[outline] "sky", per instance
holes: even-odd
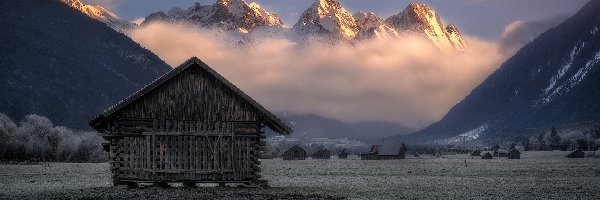
[[[427,4],[439,13],[446,23],[455,24],[463,34],[490,40],[499,39],[505,27],[515,21],[537,21],[552,18],[558,15],[571,15],[584,5],[587,0],[420,0],[420,2]],[[99,4],[109,9],[124,19],[131,21],[145,17],[152,12],[165,11],[173,7],[188,8],[196,2],[203,4],[212,4],[217,0],[88,0],[81,0],[87,4]],[[341,4],[352,13],[360,11],[371,11],[384,18],[397,14],[403,10],[406,6],[415,0],[408,1],[400,0],[379,0],[375,1],[355,0],[340,0]],[[314,0],[256,0],[262,7],[280,16],[284,24],[291,27],[302,13]]]

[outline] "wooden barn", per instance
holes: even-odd
[[[377,156],[380,149],[381,145],[372,145],[370,151],[366,153],[360,154],[361,161],[362,160],[377,160],[378,158]]]
[[[348,153],[344,150],[340,151],[338,154],[338,158],[341,159],[347,159],[348,155]]]
[[[193,186],[197,183],[242,183],[250,185],[267,184],[261,179],[258,157],[265,144],[263,129],[265,125],[279,134],[290,134],[291,130],[274,115],[197,58],[193,57],[184,63],[102,113],[90,121],[90,126],[108,141],[107,148],[114,185],[124,184],[135,186],[139,183],[153,183],[164,186],[174,182],[182,183],[186,186]]]
[[[402,145],[395,144],[373,145],[368,153],[360,154],[361,160],[378,160],[401,159],[405,159],[406,155],[407,149],[404,143],[400,144]]]
[[[284,160],[305,160],[307,156],[307,152],[303,148],[298,145],[295,145],[289,149],[282,154],[283,161]]]
[[[509,152],[507,157],[509,158],[507,159],[520,159],[521,152],[519,151],[515,148],[514,148],[510,151]]]
[[[493,157],[491,153],[488,152],[486,153],[482,156],[480,157],[483,159],[492,159]]]
[[[578,149],[565,156],[568,158],[584,158],[585,156],[585,152],[581,151],[583,150]]]
[[[330,159],[331,157],[331,152],[326,149],[321,149],[315,152],[311,155],[311,158],[316,159]]]
[[[471,156],[481,156],[481,151],[480,150],[476,150],[472,152],[471,151]]]
[[[399,145],[395,144],[385,144],[383,145],[382,145],[377,155],[377,159],[381,160],[398,159],[405,159],[406,150],[407,150],[405,145],[403,144]]]

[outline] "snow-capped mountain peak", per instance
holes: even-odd
[[[463,50],[465,46],[464,40],[459,33],[457,28],[453,26],[448,27],[444,27],[441,19],[435,10],[422,3],[413,3],[408,6],[399,14],[389,17],[386,21],[390,26],[394,27],[397,31],[411,34],[424,35],[436,45],[442,49],[456,49]],[[452,30],[451,34],[448,30]]]
[[[120,32],[125,32],[133,26],[133,24],[121,19],[115,14],[111,12],[99,5],[87,5],[80,2],[80,0],[61,0],[62,2],[94,19],[98,20],[106,24],[112,28]]]
[[[218,0],[215,4],[209,5],[204,5],[197,3],[185,10],[177,7],[171,9],[166,13],[162,12],[153,13],[146,17],[143,25],[156,21],[179,22],[184,22],[197,25],[203,28],[216,29],[222,29],[228,31],[238,31],[243,33],[247,33],[261,26],[266,26],[283,27],[281,20],[276,14],[273,14],[264,9],[258,4],[254,2],[249,4],[243,0]]]
[[[388,39],[393,40],[409,34],[422,36],[428,39],[435,45],[443,50],[466,50],[467,44],[458,30],[454,25],[444,26],[440,17],[435,11],[426,5],[421,3],[413,3],[408,6],[400,13],[384,20],[371,12],[359,12],[352,15],[336,0],[316,0],[309,8],[305,10],[294,27],[294,31],[302,37],[308,35],[312,35],[331,36],[348,40],[377,39]]]
[[[349,40],[353,39],[358,33],[359,29],[353,16],[344,8],[341,5],[337,0],[316,0],[309,8],[305,10],[298,21],[294,26],[297,32],[304,33],[327,33],[342,37]]]
[[[102,21],[116,20],[120,20],[120,18],[115,14],[98,5],[86,5],[82,3],[78,0],[62,0],[64,3],[74,8],[95,19]]]

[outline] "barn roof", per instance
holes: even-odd
[[[289,148],[285,151],[284,152],[280,152],[279,156],[281,156],[288,152],[289,152],[293,150],[299,150],[303,151],[308,154],[306,150],[299,145],[295,145]]]
[[[400,151],[401,147],[401,145],[399,144],[382,144],[380,148],[378,154],[379,155],[398,155]]]
[[[267,110],[261,105],[234,85],[211,68],[206,64],[196,57],[192,57],[184,63],[173,69],[138,91],[106,110],[101,114],[96,116],[89,124],[94,128],[111,117],[114,113],[140,98],[157,87],[194,65],[199,66],[219,81],[234,91],[238,95],[248,102],[263,115],[263,119],[265,120],[265,124],[272,130],[281,134],[289,134],[293,131],[273,114]]]

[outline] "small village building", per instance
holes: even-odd
[[[483,159],[492,159],[493,157],[491,153],[489,152],[486,153],[482,156],[480,157]]]
[[[344,150],[340,151],[338,154],[338,158],[341,159],[347,159],[348,155],[348,153]]]
[[[307,152],[303,148],[298,145],[295,145],[293,146],[282,154],[283,161],[284,160],[305,160],[307,157]]]
[[[581,151],[583,150],[578,149],[565,156],[568,158],[585,158],[585,152]]]
[[[406,150],[407,150],[405,145],[404,144],[400,145],[394,144],[385,144],[383,145],[382,145],[377,155],[377,159],[381,160],[400,159],[405,159]]]
[[[378,158],[377,156],[381,147],[381,145],[372,145],[370,151],[366,153],[360,154],[361,161],[362,160],[377,160]]]
[[[322,148],[324,149],[321,149],[315,152],[311,155],[311,158],[316,159],[329,159],[331,158],[331,154],[329,150]]]
[[[481,151],[480,150],[476,150],[472,152],[471,155],[472,156],[481,156]]]
[[[520,159],[521,152],[515,148],[513,148],[508,154],[508,159]]]
[[[419,153],[415,151],[413,155],[413,157],[420,157],[420,154]]]
[[[197,58],[193,57],[187,61],[94,118],[89,125],[109,143],[103,145],[107,147],[113,183],[117,185],[125,184],[136,187],[139,182],[152,183],[165,186],[172,182],[182,183],[186,186],[193,186],[197,183],[239,183],[264,185],[266,181],[260,180],[259,154],[266,144],[264,130],[265,125],[275,132],[284,135],[290,134],[292,130],[274,115]]]

